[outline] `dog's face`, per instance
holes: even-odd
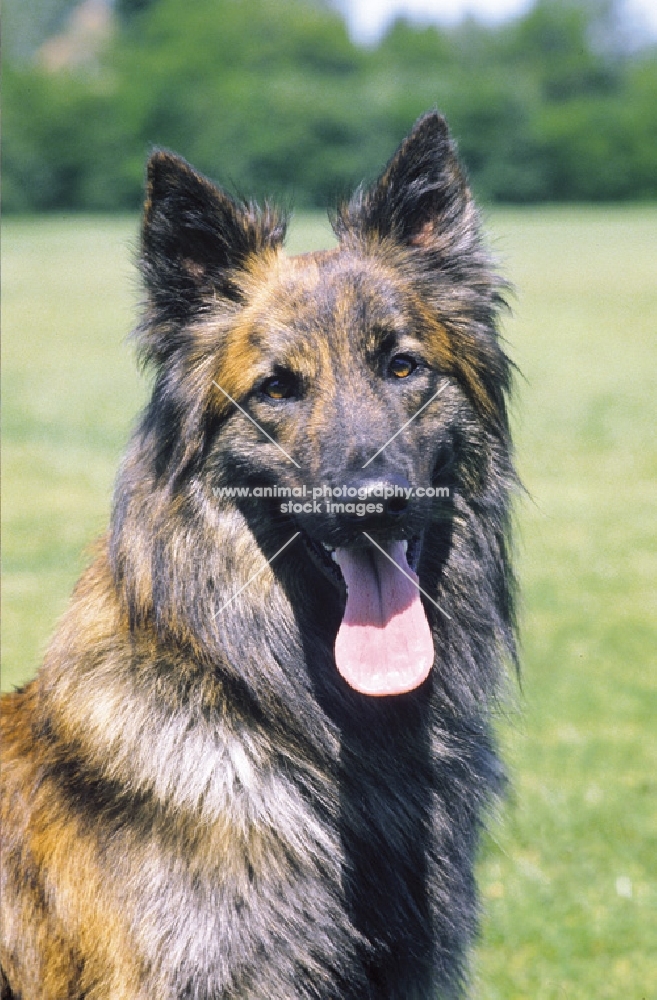
[[[353,687],[370,694],[395,694],[415,687],[425,679],[434,659],[433,643],[421,601],[423,552],[451,518],[454,489],[477,490],[487,462],[486,439],[505,430],[503,401],[505,363],[495,338],[494,319],[499,294],[481,247],[473,205],[442,119],[432,114],[420,120],[375,186],[343,207],[334,227],[340,243],[335,250],[289,258],[282,251],[283,225],[273,213],[238,204],[171,154],[157,153],[151,158],[143,235],[143,268],[151,299],[143,351],[159,368],[155,394],[168,424],[161,436],[160,472],[172,482],[194,479],[207,497],[224,488],[278,489],[267,502],[267,517],[281,539],[299,531],[319,585],[336,587],[347,603],[335,646],[338,669]],[[253,510],[253,501],[239,499],[243,510]]]
[[[392,261],[342,248],[325,253],[257,263],[258,273],[244,282],[246,306],[240,319],[239,334],[220,363],[215,380],[234,398],[240,398],[256,421],[286,452],[267,447],[262,450],[268,473],[275,474],[281,485],[327,486],[340,498],[342,486],[357,490],[356,499],[365,499],[377,482],[407,486],[398,499],[409,503],[385,504],[385,511],[355,516],[386,539],[396,521],[398,537],[409,538],[413,533],[407,520],[420,517],[422,505],[408,492],[411,486],[429,487],[439,467],[445,466],[450,406],[437,407],[443,433],[436,434],[436,414],[421,412],[433,395],[449,388],[444,368],[422,326],[421,304]],[[324,544],[354,544],[360,534],[355,525],[326,509],[323,517],[300,514],[304,532]],[[248,389],[232,384],[231,374],[241,369],[240,358],[250,353]],[[238,451],[245,442],[233,440],[233,463],[240,465]]]
[[[221,469],[248,469],[249,481],[307,490],[307,495],[278,506],[302,535],[314,569],[346,591],[347,603],[335,650],[339,671],[357,689],[372,694],[393,694],[417,686],[426,677],[434,658],[433,644],[420,596],[417,573],[426,527],[432,517],[447,516],[448,502],[427,497],[451,467],[452,447],[450,424],[461,403],[458,390],[450,386],[431,337],[423,327],[421,301],[403,276],[403,255],[391,245],[382,253],[370,254],[347,248],[295,259],[258,260],[241,286],[245,304],[233,342],[217,372],[216,384],[243,405],[262,431],[258,449],[252,435],[223,434],[228,447]],[[249,354],[250,385],[245,393],[231,383],[230,374],[241,369],[238,359]],[[448,397],[430,413],[431,400],[446,391]],[[244,421],[237,409],[226,423]],[[250,458],[256,448],[263,454],[259,462]]]

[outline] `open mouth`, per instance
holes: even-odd
[[[421,600],[417,570],[421,548],[421,538],[387,540],[379,543],[363,534],[349,546],[333,546],[311,540],[304,534],[306,543],[315,559],[337,584],[346,588],[345,610],[335,643],[335,656],[337,669],[346,682],[357,691],[372,696],[398,695],[417,688],[428,676],[434,659],[433,639]]]
[[[306,544],[311,548],[315,557],[320,559],[323,567],[329,570],[333,578],[343,582],[344,577],[339,568],[340,564],[337,554],[339,547],[330,545],[326,543],[318,543],[306,537]],[[419,535],[409,539],[398,539],[388,544],[395,544],[399,542],[409,567],[416,574],[421,548],[421,539]],[[360,543],[358,547],[364,548],[371,543],[367,542],[364,546]]]

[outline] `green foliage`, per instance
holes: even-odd
[[[94,68],[51,72],[11,58],[5,63],[4,200],[6,211],[135,208],[142,197],[144,159],[154,144],[172,148],[240,193],[291,198],[299,207],[330,204],[364,178],[372,177],[419,114],[436,105],[447,114],[477,192],[487,200],[512,202],[649,198],[657,196],[656,154],[657,52],[626,53],[617,42],[615,0],[539,0],[526,16],[498,29],[486,28],[471,20],[450,31],[395,22],[377,47],[363,50],[351,42],[342,19],[327,3],[311,0],[120,0],[119,31]],[[7,0],[11,12],[20,0]]]
[[[616,61],[594,44],[595,37],[606,25],[608,14],[604,7],[598,9],[594,6],[569,0],[539,0],[527,16],[517,22],[508,33],[506,51],[513,65],[531,69],[547,102],[566,102],[584,95],[612,92],[619,81],[616,69]]]
[[[129,120],[118,115],[114,96],[97,81],[88,81],[67,73],[51,74],[21,71],[6,66],[3,73],[4,92],[3,155],[3,193],[5,210],[14,211],[92,208],[102,210],[138,204],[141,197],[143,165],[139,156],[139,168],[131,174],[129,157],[122,153]]]
[[[155,0],[115,0],[115,5],[117,10],[121,17],[128,19],[148,8]]]
[[[179,0],[161,0],[125,39],[117,58],[121,71],[116,103],[137,118],[137,139],[142,149],[153,143],[168,146],[183,154],[202,170],[229,180],[243,192],[263,194],[297,189],[301,201],[321,202],[327,195],[325,185],[351,179],[361,162],[353,156],[361,137],[358,113],[349,108],[350,89],[358,78],[364,57],[351,43],[339,18],[326,10],[291,0],[276,5],[264,0],[195,0],[186,7],[185,18],[181,21]],[[326,151],[329,160],[328,169],[322,161]]]

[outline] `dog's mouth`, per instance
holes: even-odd
[[[433,640],[421,600],[417,570],[421,548],[421,538],[399,539],[378,542],[363,536],[357,544],[334,547],[305,537],[306,542],[314,557],[338,584],[343,584],[346,589],[345,612],[335,641],[335,657],[337,669],[346,682],[357,691],[372,696],[398,695],[417,688],[428,677],[434,658]]]
[[[350,545],[338,546],[317,542],[304,533],[304,539],[314,558],[320,562],[323,569],[328,572],[332,579],[340,584],[345,582],[344,575],[341,570],[340,563],[337,555],[338,551],[351,551],[355,549],[368,549],[372,547],[372,543],[364,536]],[[401,544],[404,555],[408,565],[412,572],[416,574],[421,550],[421,536],[417,535],[410,539],[398,539],[391,542],[381,542],[381,547],[392,544]]]

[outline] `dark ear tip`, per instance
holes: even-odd
[[[411,131],[410,136],[417,137],[422,136],[426,138],[431,138],[435,140],[448,140],[450,136],[448,125],[444,116],[435,109],[420,116],[415,123]]]
[[[143,212],[143,220],[144,234],[148,230],[159,207],[168,199],[181,196],[185,190],[196,188],[201,181],[191,166],[185,159],[170,151],[162,148],[155,148],[149,157],[146,170],[146,193]]]
[[[172,183],[183,174],[189,174],[191,170],[190,165],[181,157],[163,148],[155,148],[149,157],[147,164],[147,184],[150,192],[163,182]]]

